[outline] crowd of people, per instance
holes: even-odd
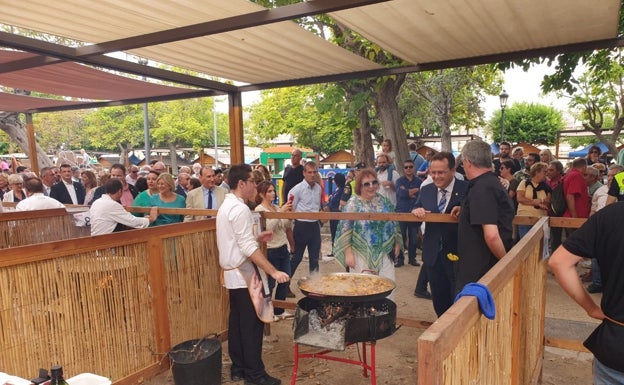
[[[65,204],[90,204],[91,235],[105,234],[129,228],[140,228],[200,219],[207,216],[160,214],[157,208],[186,208],[218,210],[217,226],[221,265],[226,271],[225,285],[230,291],[230,337],[233,379],[244,378],[259,384],[280,384],[265,372],[261,357],[262,330],[256,319],[249,320],[249,315],[258,311],[246,292],[253,285],[232,272],[248,261],[268,275],[268,295],[282,300],[294,296],[288,284],[308,252],[308,274],[319,274],[321,254],[321,221],[304,217],[295,220],[271,219],[266,220],[267,231],[259,234],[253,230],[252,211],[315,213],[321,211],[364,213],[409,213],[423,221],[428,214],[448,214],[457,218],[458,222],[434,222],[378,220],[331,220],[332,257],[349,272],[376,274],[394,281],[396,269],[406,265],[419,266],[417,250],[422,249],[422,267],[415,281],[414,296],[431,299],[437,316],[445,312],[465,285],[477,281],[508,252],[515,242],[527,234],[532,226],[519,225],[515,234],[512,222],[515,215],[537,217],[558,215],[553,207],[558,189],[566,202],[563,217],[592,218],[607,205],[624,199],[624,166],[605,164],[598,147],[592,147],[587,157],[575,159],[564,166],[548,149],[524,155],[523,148],[501,142],[499,155],[494,158],[490,145],[480,140],[467,141],[457,159],[452,153],[429,150],[422,157],[411,143],[409,147],[410,159],[397,161],[390,140],[384,140],[381,152],[376,156],[374,169],[361,162],[352,169],[333,178],[336,188],[327,196],[315,161],[304,162],[301,150],[295,149],[283,174],[281,206],[276,205],[278,190],[265,166],[236,165],[225,171],[197,164],[180,168],[176,181],[161,161],[142,167],[113,164],[108,173],[97,176],[91,169],[75,170],[67,164],[42,168],[39,177],[25,168],[11,175],[0,174],[0,191],[3,201],[17,203],[17,211],[61,207]],[[563,231],[553,227],[550,247],[557,257],[551,264],[564,288],[597,319],[609,318],[579,293],[578,285],[569,272],[571,264],[582,257],[592,258],[591,273],[582,278],[590,283],[586,290],[590,293],[603,292],[603,286],[616,293],[619,287],[607,279],[612,271],[600,271],[603,263],[611,270],[619,256],[598,258],[585,239],[568,230],[562,247]],[[151,207],[149,214],[130,214],[123,206]],[[594,236],[604,223],[595,220],[590,230],[582,229],[578,233]],[[273,314],[275,320],[293,315],[277,307]],[[267,242],[267,255],[258,254],[258,242]],[[254,357],[237,357],[239,351],[253,350]],[[238,229],[226,234],[223,229],[229,226]]]

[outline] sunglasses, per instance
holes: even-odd
[[[379,185],[379,181],[378,180],[374,180],[370,182],[366,182],[362,183],[362,186],[366,188],[374,186],[378,186]]]
[[[408,165],[404,166],[404,169],[412,169],[415,167],[412,165]]]

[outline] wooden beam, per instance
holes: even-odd
[[[244,144],[243,119],[242,94],[239,92],[229,94],[228,102],[229,106],[229,118],[230,140],[230,165],[244,163]]]
[[[120,51],[124,51],[211,35],[228,32],[295,19],[303,17],[332,12],[385,2],[390,0],[315,0],[283,6],[211,21],[120,39],[77,48],[76,56],[84,57]]]

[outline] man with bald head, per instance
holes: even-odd
[[[287,166],[284,171],[283,176],[282,199],[282,203],[288,202],[288,195],[290,190],[296,185],[303,181],[304,177],[303,173],[304,169],[301,163],[302,157],[302,152],[298,149],[294,149],[291,154],[291,165]]]
[[[201,188],[196,188],[188,192],[186,199],[186,208],[203,209],[218,209],[224,200],[226,194],[226,190],[220,187],[215,185],[215,173],[211,166],[204,166],[200,171],[200,176]],[[205,216],[189,216],[191,215],[185,217],[185,221],[197,220],[205,218]]]

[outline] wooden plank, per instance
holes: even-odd
[[[215,218],[154,227],[143,229],[138,229],[97,236],[79,238],[75,239],[2,249],[0,256],[0,267],[12,266],[23,263],[34,262],[51,259],[74,253],[79,253],[101,248],[108,248],[144,242],[152,238],[169,238],[184,234],[216,228]]]
[[[117,381],[113,382],[113,385],[136,385],[141,384],[150,379],[169,369],[170,363],[168,357],[163,358],[165,359],[159,361],[159,362],[132,374]]]
[[[512,347],[511,351],[513,356],[518,358],[523,357],[524,353],[521,351],[520,332],[520,325],[521,319],[520,310],[521,306],[522,276],[522,269],[518,269],[514,275],[513,280],[513,286],[512,319],[511,323],[512,327]],[[520,378],[520,368],[519,368],[521,361],[525,363],[525,360],[515,359],[511,359],[511,385],[518,385]]]
[[[147,277],[152,295],[152,308],[154,316],[154,328],[156,347],[156,352],[167,352],[171,346],[171,339],[169,327],[169,322],[167,296],[167,285],[161,283],[167,282],[166,277],[162,254],[163,255],[162,240],[157,238],[153,238],[147,241],[147,256],[149,268]]]
[[[583,345],[583,341],[577,340],[566,339],[546,336],[545,339],[545,346],[575,351],[588,353],[592,353]]]
[[[67,211],[61,207],[57,209],[34,210],[30,211],[11,211],[3,212],[0,216],[0,221],[16,221],[30,219],[40,219],[67,215]]]

